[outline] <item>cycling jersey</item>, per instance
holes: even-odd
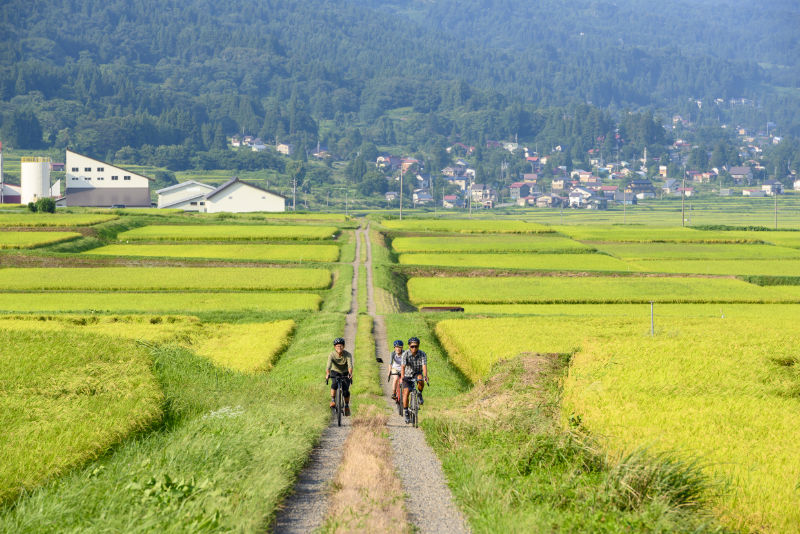
[[[353,357],[351,353],[343,349],[341,356],[334,350],[329,354],[326,371],[335,371],[346,375],[348,371],[352,372],[353,366]]]
[[[417,376],[423,373],[423,365],[427,365],[427,356],[425,352],[418,349],[416,355],[413,355],[410,350],[405,350],[402,355],[402,365],[405,365],[405,377],[408,378]]]
[[[398,354],[393,350],[390,354],[391,367],[393,371],[395,370],[400,371],[402,363],[402,353]]]

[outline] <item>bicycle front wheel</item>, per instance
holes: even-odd
[[[412,397],[410,411],[412,425],[415,429],[418,425],[418,408],[419,410],[418,397],[416,391],[412,391]]]
[[[342,418],[343,406],[342,391],[341,382],[337,389],[336,398],[336,402],[337,422],[338,426],[341,426]]]

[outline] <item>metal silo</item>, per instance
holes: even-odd
[[[26,204],[30,202],[35,202],[38,198],[50,197],[50,157],[21,157],[21,203]]]

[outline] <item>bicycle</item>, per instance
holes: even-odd
[[[402,394],[402,377],[400,377],[398,370],[397,375],[398,379],[394,390],[396,406],[399,414],[401,416],[403,415]],[[391,372],[387,378],[387,382],[391,381],[393,375]]]
[[[338,426],[341,426],[342,416],[344,412],[343,387],[343,382],[346,380],[351,380],[345,375],[333,375],[329,378],[334,380],[337,387],[334,399],[335,401],[335,405],[332,409],[337,421]],[[326,386],[330,380],[326,377]]]
[[[418,378],[412,378],[412,388],[409,392],[409,416],[410,422],[414,428],[418,427],[418,414],[420,407],[420,393],[418,387],[417,387],[419,383],[424,381],[424,379]]]

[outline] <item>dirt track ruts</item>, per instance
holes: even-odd
[[[311,455],[308,463],[299,476],[294,488],[294,493],[287,497],[277,514],[274,529],[275,533],[281,534],[313,532],[322,526],[327,509],[330,484],[334,478],[343,453],[343,446],[351,427],[349,418],[343,418],[343,423],[341,427],[335,424],[329,425]],[[356,245],[355,258],[353,262],[353,274],[350,309],[347,315],[344,335],[346,346],[351,350],[355,345],[358,310],[358,270],[361,243],[360,234],[364,231],[360,229],[355,232]],[[320,368],[320,379],[323,378],[322,362]],[[324,409],[323,400],[319,409]]]
[[[371,242],[367,234],[366,244],[367,250],[366,260],[368,313],[373,318],[376,355],[383,358],[384,362],[381,366],[381,383],[391,414],[387,424],[394,453],[393,460],[406,494],[406,504],[411,521],[418,531],[425,534],[465,533],[470,531],[463,515],[455,504],[441,467],[441,462],[427,443],[422,430],[406,425],[402,417],[397,414],[394,401],[392,401],[390,384],[385,381],[388,371],[390,349],[387,338],[383,316],[377,315],[375,307],[371,265],[372,259]],[[431,379],[435,382],[435,369],[431,369]],[[424,407],[419,417],[425,418]]]

